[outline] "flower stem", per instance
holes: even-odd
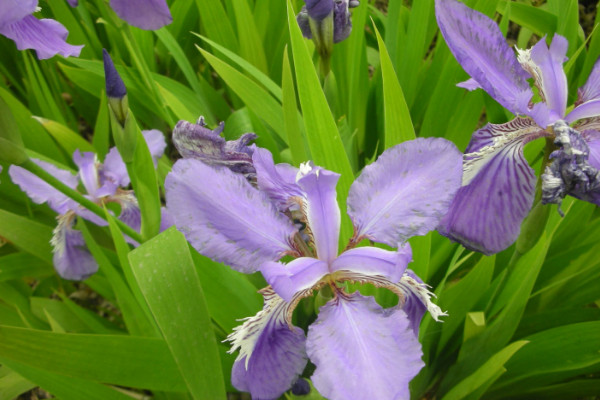
[[[75,190],[66,185],[62,182],[29,159],[19,166],[22,167],[34,174],[46,182],[59,191],[77,202],[82,206],[86,208],[101,218],[106,220],[106,215],[104,209]],[[130,237],[139,243],[143,242],[141,235],[132,228],[121,221],[117,219],[114,220],[122,232]]]

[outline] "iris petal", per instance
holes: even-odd
[[[168,6],[166,0],[110,0],[110,7],[116,12],[118,16],[132,25],[145,30],[157,30],[172,22],[172,17]]]

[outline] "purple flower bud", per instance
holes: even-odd
[[[320,21],[324,19],[331,13],[334,8],[334,0],[306,0],[306,9],[310,17],[316,21]]]
[[[115,98],[119,99],[124,97],[127,94],[125,85],[117,71],[111,58],[106,49],[103,49],[103,55],[105,75],[106,87],[106,91],[107,97],[111,98]]]

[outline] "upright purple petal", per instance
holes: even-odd
[[[72,56],[78,57],[84,45],[76,46],[70,45],[65,41],[68,35],[66,28],[57,21],[50,19],[43,19],[39,20],[32,15],[28,15],[22,19],[11,24],[0,27],[0,34],[12,39],[16,44],[19,50],[31,49],[35,50],[39,59],[45,59],[50,58],[57,54],[61,54],[65,57]]]
[[[500,125],[488,124],[474,134],[468,149],[470,153],[465,155],[463,185],[457,193],[448,212],[440,223],[438,231],[444,235],[461,243],[466,247],[489,255],[503,250],[514,242],[519,234],[521,223],[531,208],[534,196],[535,175],[523,155],[524,144],[536,138],[548,135],[529,119],[517,118],[510,122]]]
[[[19,186],[35,203],[40,204],[47,202],[50,207],[57,213],[62,214],[77,207],[77,203],[32,173],[21,167],[11,165],[9,169],[9,174],[13,182]],[[78,182],[77,177],[68,171],[60,169],[49,163],[35,159],[31,160],[69,187],[73,189],[77,188]]]
[[[145,30],[157,30],[172,22],[172,17],[169,9],[166,0],[111,0],[110,5],[120,18],[132,25]]]
[[[95,273],[98,269],[98,265],[87,248],[81,232],[72,229],[74,218],[73,214],[69,213],[58,218],[59,223],[55,229],[51,243],[53,247],[53,264],[58,274],[63,278],[69,280],[81,281],[86,279]]]
[[[120,187],[126,187],[130,184],[130,180],[126,166],[117,148],[113,146],[109,151],[100,169],[101,178],[104,180],[110,180]]]
[[[404,311],[396,308],[383,310],[372,297],[365,297],[356,292],[348,296],[341,294],[321,308],[317,321],[309,327],[307,342],[307,353],[317,368],[312,377],[313,384],[322,395],[330,400],[355,399],[410,399],[409,383],[424,366],[420,344],[410,328],[410,324]]]
[[[486,92],[507,109],[516,114],[526,114],[528,110],[528,104],[533,94],[527,81],[529,76],[519,63],[513,51],[509,46],[495,22],[483,14],[469,8],[461,2],[454,0],[436,0],[436,18],[442,34],[454,56],[464,69]]]
[[[287,302],[291,302],[295,294],[311,288],[320,281],[322,277],[330,273],[327,263],[318,259],[309,257],[302,257],[293,260],[287,264],[276,262],[267,262],[262,265],[260,270],[266,280],[272,287],[275,292]]]
[[[564,38],[556,33],[549,48],[548,48],[544,37],[529,50],[520,51],[519,60],[524,68],[532,75],[539,90],[540,95],[550,111],[550,117],[548,124],[554,123],[557,119],[563,119],[566,108],[568,92],[568,86],[566,76],[563,69],[563,64],[566,60],[566,53],[568,49],[568,41]]]
[[[286,319],[288,312],[289,304],[284,301],[273,291],[267,288],[261,291],[265,299],[263,310],[253,317],[246,320],[242,326],[237,327],[228,339],[232,344],[231,353],[240,348],[240,353],[234,364],[232,372],[232,384],[240,391],[250,392],[253,399],[276,399],[292,386],[302,372],[307,362],[305,350],[305,335],[301,329],[290,325]]]
[[[163,155],[167,145],[165,140],[164,135],[160,130],[152,129],[154,130],[145,130],[141,132],[148,146],[149,150],[154,162],[155,168],[159,158]]]
[[[593,68],[586,82],[583,87],[578,90],[578,99],[577,103],[583,103],[591,100],[595,100],[600,98],[600,57],[595,63]]]
[[[333,10],[334,6],[334,0],[306,0],[306,9],[310,17],[315,20],[320,21],[327,17]]]
[[[304,197],[302,208],[306,218],[307,228],[312,235],[318,259],[329,262],[334,260],[338,253],[338,248],[341,216],[337,200],[336,185],[340,175],[305,162],[300,168],[296,184],[304,191]]]
[[[86,190],[89,195],[96,197],[100,186],[100,182],[98,172],[98,161],[95,153],[87,152],[82,153],[78,150],[76,150],[73,155],[73,160],[79,169],[79,173],[78,175]]]
[[[435,228],[447,210],[452,198],[460,186],[462,173],[462,155],[454,144],[444,139],[436,138],[418,139],[402,143],[385,151],[376,162],[366,167],[350,188],[348,199],[348,212],[355,225],[355,241],[365,237],[375,241],[385,243],[393,247],[415,235],[423,235]]]
[[[38,4],[38,0],[4,0],[0,2],[0,31],[5,26],[21,20],[27,16],[34,13]]]
[[[242,272],[255,272],[263,262],[279,260],[286,252],[294,251],[290,245],[296,231],[290,220],[278,211],[265,194],[252,187],[242,175],[236,174],[225,168],[213,168],[199,161],[191,159],[184,159],[176,162],[165,183],[167,208],[177,227],[200,253],[213,259],[225,263]]]
[[[286,211],[294,204],[292,199],[295,197],[302,197],[304,194],[296,182],[296,176],[299,170],[287,164],[275,165],[271,154],[268,150],[261,148],[255,146],[252,158],[253,165],[256,170],[257,182],[259,189],[267,194],[278,207],[282,211]]]
[[[379,275],[385,277],[393,282],[398,282],[405,271],[407,266],[412,260],[412,251],[409,244],[400,245],[397,251],[390,251],[374,247],[361,247],[348,250],[343,253],[334,260],[330,268],[331,272],[344,270],[367,275]]]

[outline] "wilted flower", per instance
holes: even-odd
[[[78,216],[104,227],[106,222],[24,168],[12,165],[9,170],[10,178],[37,204],[46,203],[59,214],[51,243],[54,251],[53,261],[55,269],[62,278],[72,280],[84,280],[96,272],[98,265],[87,249],[81,232],[74,229],[73,226]],[[120,204],[121,210],[118,218],[135,230],[139,231],[141,222],[140,212],[137,201],[132,191],[124,189],[129,185],[130,179],[125,165],[117,149],[113,147],[105,157],[104,163],[99,163],[94,153],[75,151],[72,158],[79,170],[76,176],[69,171],[61,169],[46,161],[31,159],[39,166],[71,188],[76,189],[81,182],[88,198],[98,204],[113,202]],[[155,161],[163,154],[166,144],[162,133],[156,129],[142,132]],[[162,224],[168,223],[166,216]]]
[[[79,56],[81,50],[83,46],[74,46],[69,44],[64,40],[68,37],[68,32],[65,27],[58,22],[52,19],[37,19],[32,14],[38,10],[38,0],[5,0],[0,2],[0,34],[14,41],[19,50],[31,49],[35,50],[39,59],[46,59],[58,54],[65,56]]]
[[[600,67],[596,65],[587,83],[580,91],[580,97],[576,107],[567,115],[567,81],[562,65],[566,58],[568,43],[561,35],[555,35],[549,49],[544,38],[529,50],[517,50],[518,58],[507,44],[499,28],[491,19],[455,0],[436,0],[436,16],[441,31],[452,53],[472,79],[458,85],[470,90],[481,88],[518,117],[505,124],[488,124],[473,134],[464,156],[463,186],[458,192],[448,213],[442,221],[438,230],[445,235],[462,243],[465,247],[487,254],[496,253],[510,246],[519,235],[521,223],[532,207],[535,189],[535,174],[522,154],[525,143],[541,137],[556,139],[557,146],[564,146],[568,140],[576,140],[573,148],[581,150],[585,145],[589,149],[577,154],[577,159],[567,163],[566,157],[573,157],[567,151],[555,153],[553,165],[548,169],[542,187],[544,194],[543,201],[558,203],[567,193],[597,203],[596,197],[588,195],[586,191],[596,188],[598,175],[589,171],[600,167],[600,149],[596,130],[600,107]],[[528,83],[529,77],[533,79],[542,101],[532,104],[533,92]],[[580,184],[583,174],[591,182]],[[572,129],[567,125],[583,119]],[[565,128],[571,133],[565,135]]]
[[[172,22],[172,17],[169,9],[166,0],[111,0],[110,5],[117,15],[130,24],[144,30],[157,30]],[[74,7],[78,5],[78,0],[68,0],[69,4]]]
[[[200,253],[244,273],[261,271],[270,286],[262,290],[264,309],[248,319],[229,336],[233,351],[240,350],[232,372],[232,384],[240,390],[250,392],[255,399],[277,398],[297,381],[309,358],[317,367],[312,377],[315,386],[323,396],[332,399],[409,399],[408,382],[422,369],[421,350],[417,337],[419,322],[427,309],[435,319],[444,313],[430,301],[431,292],[407,267],[412,257],[410,246],[405,242],[412,236],[425,234],[439,223],[460,183],[462,170],[460,153],[453,144],[443,139],[417,139],[388,149],[355,180],[348,195],[348,213],[354,224],[355,234],[340,255],[338,248],[341,216],[336,197],[337,174],[307,162],[298,169],[286,164],[274,164],[271,153],[259,147],[253,147],[252,161],[256,174],[256,186],[252,185],[243,174],[213,162],[208,164],[193,158],[185,158],[176,162],[165,183],[168,210],[177,226]],[[291,323],[292,313],[300,300],[326,287],[332,291],[334,297],[321,308],[318,318],[308,329],[308,334]],[[346,291],[345,282],[369,283],[396,293],[401,298],[398,306],[384,310],[372,297]],[[356,247],[364,238],[399,249],[395,251],[369,246]],[[280,262],[283,256],[294,257],[292,261]]]

